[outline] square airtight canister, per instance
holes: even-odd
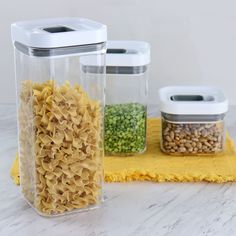
[[[105,127],[104,132],[104,147],[106,155],[125,156],[140,154],[146,151],[146,131],[147,109],[148,83],[148,75],[150,60],[150,46],[147,42],[137,41],[108,41],[106,57],[106,98],[104,123]],[[91,62],[84,60],[81,63],[85,71],[90,71],[90,74],[97,73],[97,67]]]
[[[177,155],[213,155],[218,154],[224,151],[225,141],[225,116],[228,110],[228,101],[224,94],[220,89],[209,87],[173,86],[175,87],[167,87],[159,89],[160,107],[162,120],[161,147],[162,151],[168,154]]]
[[[28,203],[35,208],[38,213],[45,216],[50,216],[94,208],[100,205],[102,197],[103,168],[102,164],[103,152],[103,122],[105,74],[105,60],[107,33],[106,26],[102,24],[86,19],[78,18],[57,18],[18,22],[11,25],[12,39],[15,51],[15,67],[17,94],[18,126],[21,190]],[[93,62],[99,72],[88,76],[87,71],[81,69],[80,63],[84,59]]]
[[[144,153],[146,149],[146,131],[147,109],[148,83],[148,75],[150,60],[150,46],[147,42],[137,41],[108,41],[106,64],[106,84],[107,88],[106,93],[105,118],[105,128],[104,137],[105,153],[108,155],[126,156]]]

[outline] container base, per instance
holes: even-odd
[[[102,199],[96,204],[92,205],[82,208],[75,209],[70,211],[66,211],[62,213],[50,214],[46,214],[40,211],[36,208],[35,208],[33,204],[28,201],[24,196],[22,193],[22,197],[33,210],[39,215],[46,218],[59,217],[71,214],[75,214],[81,212],[85,212],[97,209],[101,207],[104,202],[104,198],[102,196]]]
[[[107,152],[106,151],[105,156],[114,156],[127,157],[136,155],[140,155],[144,153],[146,150],[146,146],[142,151],[138,152],[130,153],[111,153]]]
[[[169,152],[167,151],[162,148],[161,147],[161,151],[166,154],[170,156],[209,156],[207,157],[211,156],[215,156],[222,155],[224,152],[224,150],[218,152],[206,153],[186,153],[174,152],[176,153]]]

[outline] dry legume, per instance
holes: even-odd
[[[222,121],[215,123],[191,123],[193,124],[185,123],[174,123],[167,121],[164,118],[162,121],[162,150],[167,153],[172,154],[212,154],[220,152],[223,150],[224,138],[224,124]]]
[[[106,105],[105,108],[105,150],[106,154],[123,154],[128,155],[130,154],[143,152],[145,150],[146,140],[146,108],[144,105],[136,103],[130,103],[126,104]]]

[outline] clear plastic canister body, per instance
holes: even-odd
[[[108,155],[120,155],[122,156],[138,154],[144,152],[146,148],[146,130],[147,108],[148,78],[148,66],[128,67],[117,67],[107,66],[106,71],[107,74],[106,79],[106,94],[105,117],[105,124],[104,141],[105,153]]]
[[[30,48],[15,42],[15,61],[17,92],[18,122],[19,151],[20,161],[20,179],[22,192],[27,201],[41,214],[47,216],[67,213],[68,212],[96,207],[101,203],[102,195],[103,168],[102,164],[103,154],[103,132],[104,102],[105,70],[105,57],[106,47],[105,43],[50,49],[44,49]],[[99,72],[92,75],[81,69],[81,59],[92,60]]]
[[[161,147],[162,151],[168,154],[177,155],[208,155],[215,154],[223,152],[224,148],[225,140],[225,127],[224,118],[225,114],[215,115],[176,115],[164,113],[162,111],[162,122],[161,143]]]

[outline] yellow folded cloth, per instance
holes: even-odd
[[[149,181],[162,182],[166,181],[171,182],[188,182],[207,181],[220,183],[230,181],[236,181],[236,150],[232,140],[227,134],[226,141],[226,145],[224,153],[218,155],[198,156],[172,156],[163,154],[160,149],[160,119],[150,118],[148,119],[147,138],[147,148],[146,152],[140,155],[126,157],[110,156],[106,156],[104,159],[104,164],[105,182],[125,182],[137,180],[140,181]],[[18,156],[14,162],[11,171],[11,175],[15,183],[19,185]]]
[[[14,161],[13,162],[10,172],[10,174],[15,184],[18,185],[20,184],[20,180],[19,169],[19,158],[17,153],[16,156],[16,157]]]

